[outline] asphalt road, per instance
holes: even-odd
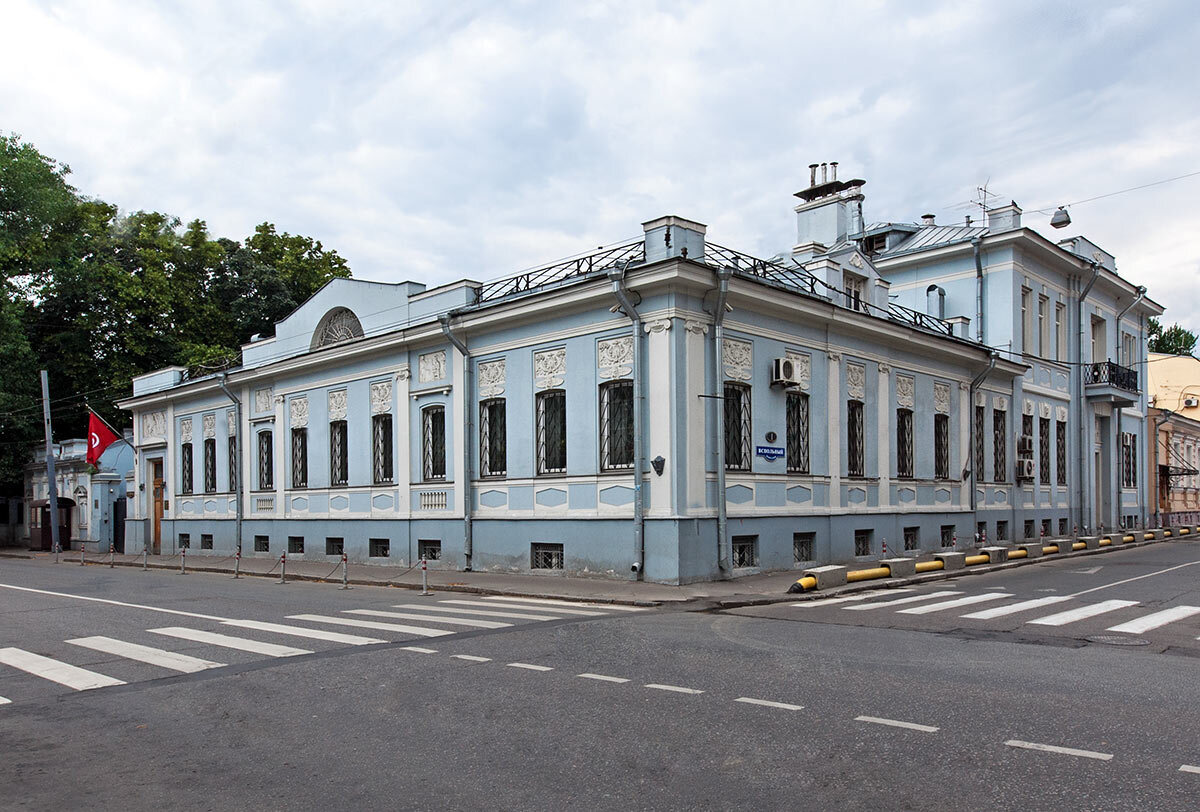
[[[1064,596],[1176,566],[1175,570],[1065,600],[1043,612],[1116,598],[1140,603],[1076,623],[1118,623],[1195,600],[1196,545],[1174,543],[1065,562],[972,577],[863,600],[893,600],[935,590],[979,594],[999,585],[1012,597],[896,619],[896,607],[849,612],[834,604],[703,613],[528,604],[528,609],[451,593],[422,598],[404,590],[264,582],[23,562],[0,562],[0,695],[0,803],[3,809],[563,809],[1083,809],[1194,810],[1200,807],[1200,689],[1185,637],[1200,634],[1200,614],[1136,635],[1155,641],[1142,647],[1081,643],[1069,624],[1041,629],[1037,641],[986,620],[988,635],[946,633],[969,622],[945,616],[1047,596]],[[97,636],[219,664],[187,674],[69,642]],[[80,691],[31,673],[26,652],[124,683]],[[193,639],[196,632],[313,652],[275,657]],[[332,623],[328,618],[375,621],[454,633],[435,637]],[[362,644],[303,636],[319,631],[384,640]],[[434,616],[514,624],[493,628],[455,626]],[[363,614],[362,610],[422,616],[420,621]],[[187,639],[152,631],[184,628]]]

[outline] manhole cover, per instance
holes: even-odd
[[[1149,645],[1150,641],[1144,638],[1124,636],[1122,635],[1093,635],[1085,638],[1089,642],[1118,646],[1142,646]]]

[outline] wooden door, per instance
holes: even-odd
[[[163,461],[161,459],[153,461],[153,512],[152,543],[151,552],[156,555],[161,554],[161,523],[164,511],[164,496]]]

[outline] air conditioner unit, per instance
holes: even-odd
[[[792,359],[783,357],[773,359],[772,368],[771,385],[794,386],[800,384],[797,375],[796,362]]]
[[[1036,472],[1036,468],[1034,460],[1030,459],[1017,460],[1017,478],[1024,480],[1032,480],[1035,476]]]
[[[1183,399],[1183,406],[1186,408],[1195,407],[1200,404],[1200,399],[1191,397]]]
[[[1032,454],[1033,452],[1033,437],[1030,435],[1021,435],[1018,437],[1017,450],[1019,455]]]

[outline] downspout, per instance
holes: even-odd
[[[463,543],[464,563],[464,571],[472,571],[473,541],[472,530],[471,457],[473,401],[473,375],[468,348],[462,340],[451,332],[449,324],[452,313],[444,313],[439,318],[440,326],[446,338],[459,352],[462,358],[464,377],[463,410],[462,418],[464,427],[462,448],[461,475],[462,480],[461,495],[464,512],[464,539]]]
[[[218,386],[235,405],[235,416],[236,424],[234,432],[237,480],[235,498],[236,522],[235,527],[236,547],[239,554],[242,549],[242,529],[244,513],[243,492],[241,427],[242,423],[242,404],[240,400],[227,386],[227,372],[222,372],[218,381]]]
[[[976,340],[980,343],[984,343],[985,332],[984,327],[984,307],[983,298],[984,274],[981,256],[981,250],[982,238],[976,237],[971,240],[976,271]]]
[[[970,446],[968,450],[970,463],[971,477],[970,507],[975,519],[976,526],[978,525],[977,504],[977,487],[979,475],[976,448],[977,443],[975,414],[974,410],[979,407],[975,404],[975,393],[977,388],[995,368],[999,354],[993,349],[989,354],[989,362],[987,367],[971,381],[969,388],[969,396],[971,408],[970,417]]]
[[[645,553],[644,535],[645,523],[643,476],[645,467],[643,428],[644,393],[641,362],[643,329],[641,317],[628,295],[624,282],[624,269],[613,268],[607,273],[612,283],[612,291],[621,308],[632,322],[633,429],[634,505],[634,562],[632,567],[634,580],[644,579]]]
[[[1078,372],[1078,445],[1076,459],[1078,498],[1077,502],[1080,511],[1078,524],[1081,532],[1085,525],[1085,512],[1086,485],[1084,477],[1088,431],[1084,419],[1087,413],[1085,391],[1085,372],[1082,360],[1083,348],[1086,336],[1084,318],[1084,301],[1099,277],[1101,266],[1099,261],[1093,261],[1092,276],[1082,291],[1077,302],[1079,338],[1076,355],[1076,368]]]
[[[732,569],[727,528],[726,478],[723,353],[724,346],[723,321],[726,313],[729,281],[732,270],[724,267],[714,270],[717,281],[716,298],[713,310],[714,326],[714,340],[713,373],[716,407],[716,449],[718,566],[722,572],[727,573]]]

